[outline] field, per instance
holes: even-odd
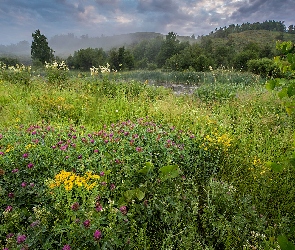
[[[221,69],[208,72],[166,72],[154,71],[114,72],[90,76],[90,72],[73,72],[65,74],[41,71],[8,75],[3,73],[0,79],[0,222],[0,249],[212,249],[293,249],[295,230],[295,170],[287,160],[294,151],[294,114],[288,115],[276,93],[265,89],[265,79],[251,74]],[[194,85],[195,89],[192,94],[175,94],[172,88],[166,88],[172,84]]]

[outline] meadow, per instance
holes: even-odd
[[[0,249],[225,249],[294,249],[295,237],[295,169],[287,160],[294,152],[294,114],[288,114],[276,92],[265,90],[266,79],[253,74],[225,69],[212,70],[208,72],[172,72],[150,71],[108,72],[91,76],[89,72],[62,71],[48,68],[44,71],[27,68],[11,71],[2,68],[0,75],[0,233]],[[159,86],[162,82],[197,86],[193,94],[176,95],[172,89]]]

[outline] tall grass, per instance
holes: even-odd
[[[135,120],[148,116],[157,124],[162,124],[176,130],[188,131],[200,139],[201,146],[193,151],[187,156],[191,159],[209,147],[216,147],[216,157],[219,152],[219,144],[224,143],[230,150],[221,151],[227,156],[217,161],[214,179],[201,188],[200,201],[208,199],[199,209],[202,224],[202,234],[208,237],[197,243],[201,246],[213,244],[218,249],[232,249],[235,244],[235,236],[243,235],[238,226],[245,227],[242,220],[257,213],[261,229],[258,233],[268,236],[264,239],[249,234],[247,243],[243,249],[265,246],[275,246],[279,235],[284,234],[291,240],[295,241],[295,219],[294,206],[295,184],[294,180],[295,170],[287,166],[282,172],[277,172],[270,168],[268,161],[282,162],[284,158],[292,153],[293,147],[292,135],[295,127],[294,115],[287,115],[276,95],[265,90],[262,79],[256,76],[235,72],[220,70],[204,73],[146,72],[142,71],[112,74],[108,77],[71,77],[64,86],[49,85],[43,77],[35,77],[29,85],[13,84],[2,80],[0,84],[0,130],[5,131],[43,122],[60,126],[81,125],[96,131],[121,121]],[[159,82],[163,81],[194,84],[200,85],[195,94],[175,96],[170,89],[143,84],[147,80]],[[191,250],[193,246],[189,244],[194,231],[201,230],[192,219],[192,224],[187,226],[191,233],[181,244]],[[233,200],[226,195],[232,184],[237,189]],[[186,162],[188,169],[195,167],[193,160]],[[161,247],[160,241],[152,246]],[[141,230],[143,239],[148,236]],[[216,242],[218,237],[223,240]],[[236,218],[240,222],[233,222]],[[155,222],[156,227],[161,226]],[[215,164],[213,158],[211,164]]]

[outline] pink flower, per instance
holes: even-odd
[[[12,192],[11,191],[8,195],[9,198],[14,198],[14,193]]]
[[[93,235],[95,240],[97,241],[101,239],[102,235],[101,231],[99,230],[95,230],[94,234]]]
[[[34,164],[32,163],[30,163],[26,166],[30,169],[33,168]]]
[[[80,155],[79,154],[78,159],[82,159],[82,155]]]
[[[17,236],[17,244],[21,244],[22,243],[26,240],[26,236],[24,235],[21,235]]]
[[[77,202],[73,203],[73,205],[71,207],[71,208],[73,211],[77,211],[78,210],[80,206],[78,202]]]
[[[13,168],[12,173],[17,173],[19,171],[16,167],[16,169],[14,169]]]
[[[98,153],[99,151],[100,150],[96,149],[95,148],[94,153]]]
[[[9,239],[15,236],[14,235],[13,233],[9,233],[8,235],[7,233],[6,239]]]
[[[110,185],[110,190],[114,190],[115,189],[115,185],[113,184]]]
[[[140,147],[136,147],[136,151],[138,152],[142,152],[142,148]]]
[[[28,153],[25,153],[25,155],[24,153],[22,157],[24,158],[28,158]]]
[[[27,183],[26,182],[22,182],[21,185],[22,187],[26,187],[27,185]]]
[[[101,176],[101,177],[105,175],[105,174],[102,170],[99,175]]]
[[[123,215],[126,215],[127,213],[127,207],[125,206],[121,206],[119,210],[120,210]]]
[[[3,153],[1,150],[0,155],[4,155],[4,151]]]
[[[8,207],[4,210],[7,212],[11,212],[13,208],[11,207],[13,206],[6,206]]]
[[[71,250],[71,248],[69,244],[68,244],[64,245],[64,246],[62,250]]]
[[[83,224],[85,228],[89,228],[90,226],[90,220],[85,220],[83,223]]]
[[[97,212],[101,212],[103,209],[104,208],[100,205],[97,205],[99,206],[95,206],[97,207],[95,208]]]

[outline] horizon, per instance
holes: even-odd
[[[10,1],[2,1],[0,8],[0,24],[1,30],[5,35],[0,37],[0,45],[7,45],[15,44],[22,41],[32,41],[32,33],[38,29],[49,39],[57,35],[73,34],[78,37],[85,35],[93,37],[120,35],[141,32],[152,32],[166,34],[172,31],[181,36],[199,36],[206,35],[217,28],[236,24],[262,22],[269,20],[279,20],[285,23],[286,27],[295,23],[294,16],[295,9],[294,0],[220,0],[216,1],[198,0],[116,0],[112,1],[102,0],[56,0],[50,3],[44,0],[35,0],[31,1],[21,0],[12,0]]]

